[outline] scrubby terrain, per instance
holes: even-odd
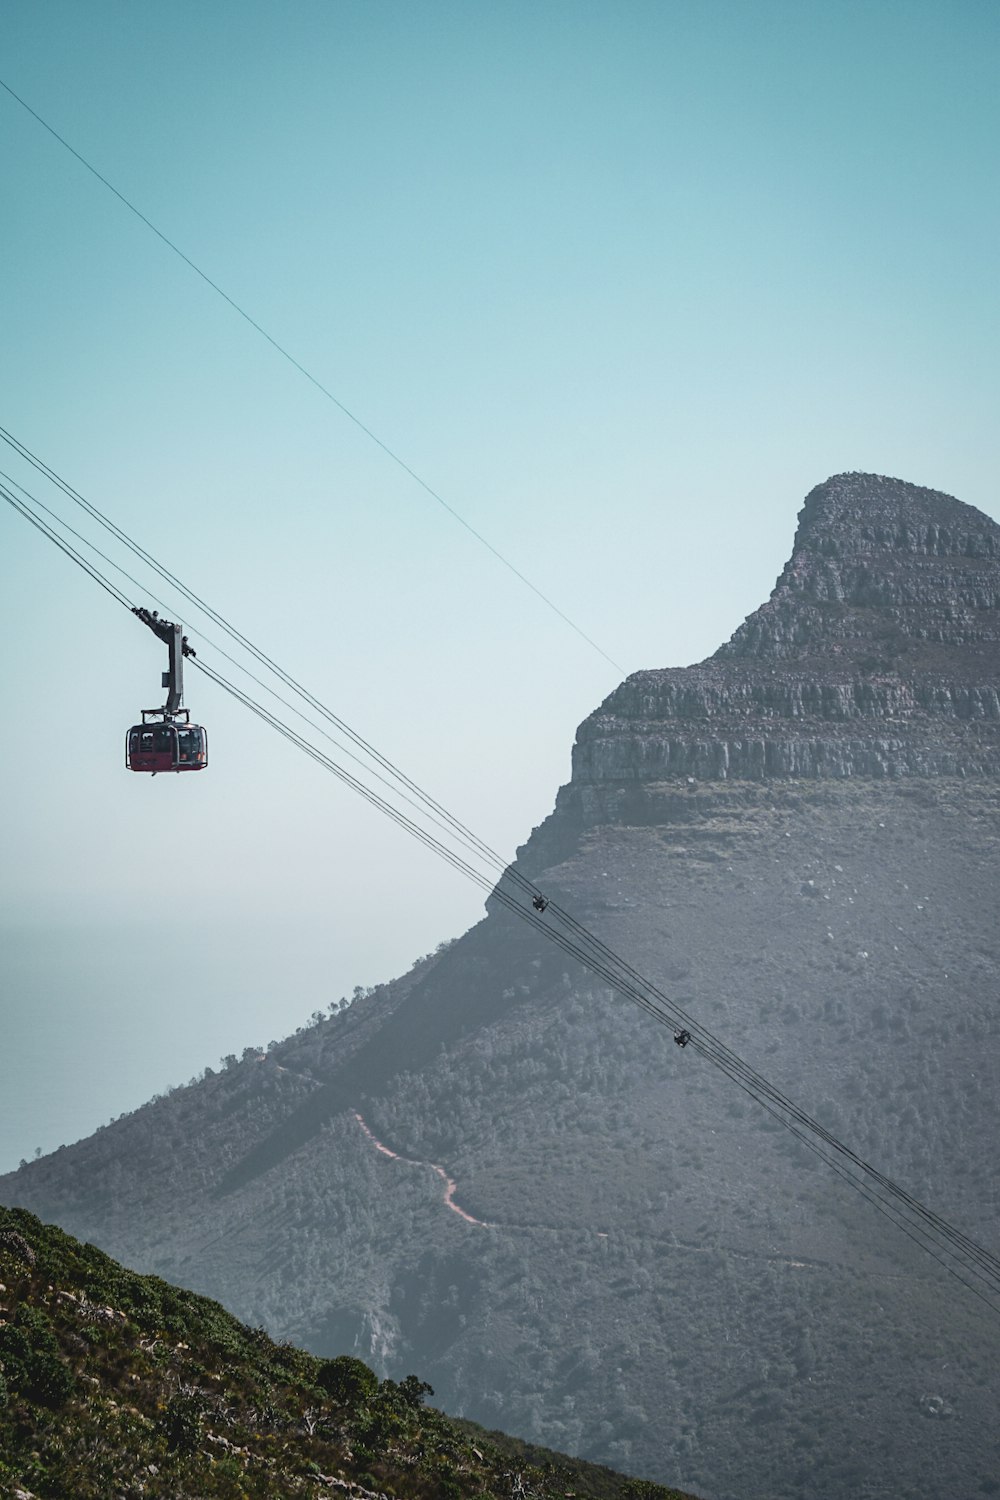
[[[0,1483],[15,1500],[119,1500],[230,1497],[234,1500],[276,1500],[280,1497],[463,1497],[562,1497],[569,1493],[601,1500],[691,1500],[679,1492],[636,1481],[452,1421],[425,1404],[432,1389],[415,1376],[382,1382],[356,1357],[320,1360],[237,1321],[217,1304],[121,1266],[24,1212],[0,1210]]]

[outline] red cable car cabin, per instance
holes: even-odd
[[[126,744],[126,764],[131,771],[150,773],[192,771],[203,769],[207,766],[208,754],[207,732],[203,727],[185,722],[162,722],[148,723],[144,722],[129,729]]]

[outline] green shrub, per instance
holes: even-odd
[[[335,1405],[357,1407],[373,1397],[380,1384],[374,1372],[360,1360],[352,1356],[341,1356],[323,1363],[317,1376],[317,1383]]]
[[[3,1365],[5,1384],[36,1404],[54,1407],[63,1405],[75,1389],[75,1381],[71,1371],[63,1360],[58,1343],[48,1318],[43,1312],[28,1305],[21,1305],[12,1323],[0,1325],[0,1361]]]
[[[205,1404],[199,1397],[176,1392],[168,1401],[163,1420],[164,1429],[168,1444],[173,1450],[184,1453],[192,1453],[198,1446]]]

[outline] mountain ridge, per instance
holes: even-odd
[[[351,1350],[393,1375],[406,1363],[426,1371],[449,1410],[722,1497],[816,1500],[979,1492],[1000,1465],[989,1415],[997,1335],[934,1280],[937,1273],[860,1204],[650,1023],[490,899],[485,918],[443,951],[329,1019],[0,1182],[0,1194],[105,1244],[125,1259],[184,1281],[323,1354]],[[1000,825],[996,643],[1000,638],[1000,527],[952,497],[872,475],[837,475],[811,492],[772,597],[705,663],[631,674],[579,728],[571,780],[517,855],[517,868],[889,1174],[987,1244],[1000,1222],[992,1162],[1000,1127],[996,999],[1000,970],[995,914]],[[442,1166],[478,1227],[446,1211],[422,1174],[398,1171],[359,1131],[353,1110],[398,1154]],[[858,1447],[858,1423],[880,1446]]]
[[[1000,525],[981,512],[945,494],[883,476],[851,473],[832,477],[811,491],[799,515],[792,552],[769,597],[712,656],[694,665],[633,672],[580,726],[573,749],[571,781],[557,795],[556,812],[580,827],[616,821],[634,789],[673,784],[816,779],[995,776],[1000,770]]]

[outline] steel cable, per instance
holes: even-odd
[[[435,489],[314,375],[212,278],[206,273],[94,166],[1,78],[0,87],[30,115],[169,249],[177,256],[215,293],[395,464],[448,513],[510,572],[596,652],[619,671],[625,671],[617,662],[502,553]]]

